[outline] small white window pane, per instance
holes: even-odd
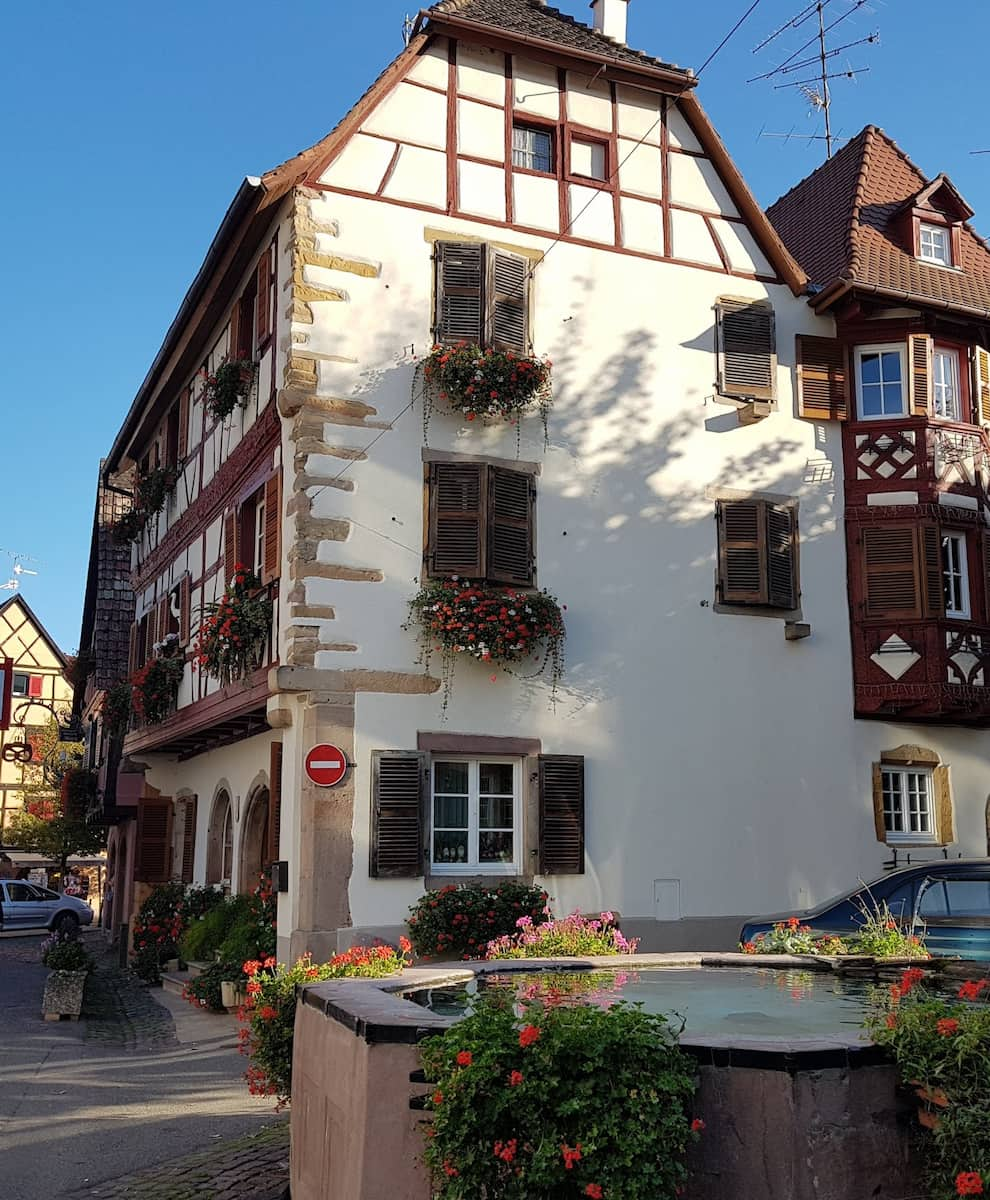
[[[861,361],[861,378],[864,385],[880,384],[880,355],[875,353],[863,354]]]
[[[468,829],[468,797],[446,796],[436,796],[434,803],[434,826],[439,829]]]
[[[549,132],[516,126],[513,130],[513,165],[550,174],[553,170],[552,137]]]
[[[901,358],[899,352],[895,351],[885,351],[882,355],[882,376],[885,383],[895,381],[900,383],[901,375]]]
[[[600,143],[588,142],[572,139],[571,144],[571,174],[578,175],[602,181],[606,180],[606,152],[604,144]]]
[[[513,791],[513,767],[511,763],[481,763],[479,787],[482,795],[506,795],[511,796]]]
[[[513,859],[513,836],[512,831],[506,832],[481,832],[479,839],[479,861],[483,863],[511,863]]]
[[[468,790],[468,762],[436,762],[435,767],[435,792],[439,794],[466,794]]]
[[[882,388],[878,385],[865,385],[862,390],[862,410],[864,415],[869,416],[881,415],[882,411]]]
[[[513,799],[510,795],[506,797],[482,797],[480,801],[480,815],[479,824],[482,829],[511,829],[513,825]]]
[[[434,831],[434,843],[433,862],[440,864],[466,864],[468,860],[468,831]]]
[[[920,228],[920,258],[943,265],[951,265],[949,243],[949,231],[943,227],[923,224]]]

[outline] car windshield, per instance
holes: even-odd
[[[851,890],[844,891],[836,895],[806,911],[808,916],[816,916],[843,902],[861,899],[869,904],[869,892],[877,899],[884,899],[893,876],[888,875]]]

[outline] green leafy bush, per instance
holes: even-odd
[[[739,945],[744,953],[753,954],[864,955],[880,958],[929,958],[923,937],[903,932],[884,901],[861,906],[862,919],[855,932],[844,937],[817,934],[812,927],[800,924],[799,918],[795,916],[774,924],[770,931],[758,934],[751,940]]]
[[[485,992],[472,1015],[421,1045],[424,1069],[432,1084],[433,1125],[427,1127],[425,1159],[434,1176],[434,1194],[442,1200],[567,1200],[578,1196],[612,1200],[674,1200],[686,1182],[685,1151],[703,1126],[690,1118],[689,1107],[696,1086],[694,1064],[677,1046],[678,1030],[664,1018],[621,1003],[612,1008],[527,1005],[518,1018],[510,996]]]
[[[291,1095],[293,1038],[298,988],[305,984],[340,978],[381,978],[397,972],[407,965],[411,943],[403,937],[398,952],[390,946],[356,947],[335,956],[327,963],[314,965],[307,954],[291,967],[277,964],[274,958],[244,962],[243,971],[247,978],[247,1003],[238,1013],[243,1025],[239,1032],[240,1051],[252,1060],[245,1075],[252,1095],[276,1095],[279,1108],[288,1103]]]
[[[181,955],[186,961],[207,962],[212,961],[237,919],[248,919],[250,911],[250,897],[246,896],[221,897],[220,902],[197,919],[190,921],[182,937],[180,944]]]
[[[221,986],[223,982],[236,983],[243,983],[243,975],[241,966],[231,963],[217,962],[208,966],[198,975],[189,980],[183,990],[183,997],[195,1006],[205,1008],[215,1012],[222,1012],[226,1009],[223,1004]]]
[[[912,966],[888,989],[875,989],[867,1026],[875,1042],[888,1048],[897,1062],[902,1082],[914,1086],[927,1106],[934,1127],[924,1133],[924,1156],[931,1200],[951,1200],[958,1195],[982,1195],[990,1185],[990,1008],[979,1002],[990,989],[990,979],[962,983],[954,1000],[936,996],[926,985],[926,972]]]
[[[42,943],[41,956],[43,964],[52,970],[67,971],[91,971],[95,965],[92,957],[82,943],[73,936],[55,932]]]
[[[484,957],[488,942],[516,932],[518,920],[523,917],[539,920],[548,914],[548,893],[537,887],[508,881],[493,887],[448,885],[441,889],[428,892],[411,908],[408,923],[412,945],[417,956],[437,956],[466,959]]]

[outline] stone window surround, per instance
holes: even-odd
[[[931,804],[933,808],[934,832],[930,840],[912,840],[909,844],[916,847],[950,846],[955,840],[952,790],[949,767],[935,750],[915,744],[904,744],[893,749],[882,751],[872,767],[873,786],[872,793],[876,837],[878,842],[891,846],[908,845],[896,839],[891,843],[884,824],[883,809],[882,768],[888,766],[924,769],[931,772],[932,784]]]
[[[517,876],[475,874],[453,875],[445,873],[434,874],[428,857],[424,882],[427,891],[454,883],[469,886],[498,886],[507,882],[522,882],[531,884],[536,873],[538,860],[539,805],[538,786],[538,756],[543,752],[541,739],[519,737],[422,731],[417,733],[417,749],[428,754],[451,754],[475,758],[493,755],[522,759],[521,774],[521,872]],[[432,807],[428,827],[423,835],[429,837],[432,827]]]

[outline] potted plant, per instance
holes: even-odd
[[[442,653],[445,710],[449,699],[454,661],[464,654],[484,664],[498,665],[507,671],[543,650],[540,671],[550,666],[552,696],[563,673],[565,628],[562,609],[548,592],[524,592],[511,587],[476,584],[454,577],[430,582],[409,602],[409,620],[403,628],[418,625],[422,661],[428,664],[431,651],[438,647]]]
[[[179,687],[183,678],[185,662],[176,638],[172,635],[160,648],[159,654],[150,660],[131,677],[132,703],[133,711],[147,724],[159,724],[166,720],[175,709]]]
[[[426,424],[434,404],[439,401],[471,422],[477,419],[506,421],[517,426],[522,417],[536,405],[543,424],[545,444],[547,439],[549,412],[552,402],[550,360],[499,349],[487,349],[462,341],[453,346],[435,346],[423,362],[424,408]]]
[[[132,685],[126,680],[118,680],[104,694],[101,709],[101,714],[110,737],[121,737],[127,732],[132,710]]]
[[[264,662],[272,625],[273,605],[260,579],[241,564],[237,564],[233,581],[218,604],[208,606],[194,652],[197,665],[224,685],[246,677]]]
[[[142,535],[147,523],[147,515],[135,508],[133,508],[120,516],[114,523],[111,530],[113,539],[116,543],[121,544],[136,541]]]
[[[45,1020],[57,1020],[64,1016],[76,1019],[81,1015],[86,977],[93,967],[93,959],[79,941],[55,932],[42,943],[42,963],[50,968],[43,995],[42,1012]]]
[[[204,395],[204,406],[216,422],[223,421],[238,407],[242,407],[246,404],[256,373],[256,364],[250,360],[233,360],[225,358],[215,372],[206,376]]]
[[[148,517],[161,511],[174,491],[178,478],[178,473],[175,467],[167,466],[157,466],[138,476],[136,490],[136,509]]]

